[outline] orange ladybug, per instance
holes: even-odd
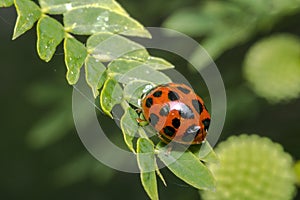
[[[189,87],[183,84],[169,83],[170,84],[160,85],[152,89],[145,94],[144,95],[141,100],[142,112],[146,121],[151,125],[159,132],[159,136],[162,141],[166,143],[172,141],[183,144],[198,144],[205,140],[210,123],[210,115],[206,108],[202,99]]]

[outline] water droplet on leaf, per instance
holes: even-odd
[[[70,3],[66,4],[65,5],[66,10],[71,10],[72,8],[72,4]]]

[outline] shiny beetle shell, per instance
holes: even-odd
[[[142,99],[142,111],[145,118],[159,133],[160,138],[166,143],[171,141],[184,144],[198,144],[205,140],[210,123],[210,115],[206,108],[202,99],[189,87],[183,84],[170,83],[168,84],[158,86],[149,91]]]

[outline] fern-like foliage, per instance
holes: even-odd
[[[208,143],[204,143],[206,153],[180,149],[174,149],[170,152],[162,143],[155,144],[148,137],[144,130],[136,121],[138,115],[133,107],[139,107],[138,101],[145,87],[149,85],[154,86],[171,82],[170,78],[160,71],[175,67],[164,59],[150,56],[147,50],[141,45],[132,41],[124,36],[132,36],[150,38],[150,33],[138,22],[134,19],[114,0],[39,0],[39,5],[29,0],[1,0],[0,6],[4,7],[14,5],[18,14],[13,36],[16,39],[30,29],[36,24],[37,38],[37,51],[40,58],[47,62],[51,60],[59,44],[63,42],[66,69],[66,79],[70,85],[76,84],[84,67],[86,81],[92,90],[95,98],[100,95],[100,103],[102,111],[112,118],[111,111],[116,104],[121,104],[125,112],[121,119],[121,126],[125,143],[131,151],[137,155],[137,159],[141,173],[141,181],[144,188],[151,199],[158,199],[157,183],[156,178],[157,174],[165,182],[162,175],[159,171],[156,161],[157,157],[177,176],[189,184],[199,189],[214,189],[215,183],[213,176],[207,168],[201,161],[207,162],[217,159]],[[63,15],[63,24],[54,18],[54,15]],[[84,43],[78,40],[79,35],[89,36]],[[138,153],[145,153],[149,156],[142,156]]]

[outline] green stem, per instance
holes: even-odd
[[[148,138],[148,136],[144,130],[143,128],[139,127],[138,132],[140,136],[140,137],[144,138]]]

